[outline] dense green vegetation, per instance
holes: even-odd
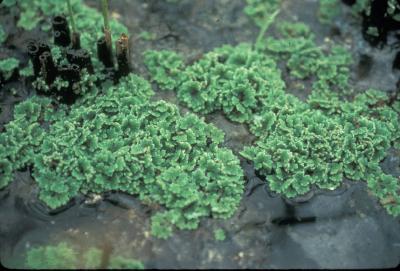
[[[16,68],[18,68],[19,64],[19,60],[13,57],[12,57],[1,60],[0,61],[0,76],[3,76],[4,80],[9,80]]]
[[[400,214],[400,185],[397,178],[383,173],[379,165],[391,146],[399,147],[399,116],[394,107],[387,106],[388,97],[385,93],[371,89],[346,102],[339,97],[353,93],[349,82],[352,60],[351,55],[344,47],[333,45],[321,47],[316,44],[314,37],[307,25],[297,22],[280,21],[275,25],[277,35],[257,42],[255,50],[251,45],[224,46],[206,54],[192,65],[184,67],[183,57],[174,52],[162,51],[163,52],[150,51],[145,53],[145,62],[152,77],[161,89],[177,91],[178,100],[194,111],[204,114],[220,110],[232,121],[248,123],[251,132],[258,137],[254,146],[245,147],[241,153],[246,158],[253,161],[256,168],[267,180],[271,189],[288,197],[294,197],[305,194],[315,187],[333,190],[341,185],[343,178],[366,181],[369,187],[389,212],[394,215]],[[275,61],[284,63],[291,77],[297,80],[312,80],[312,93],[305,103],[287,92],[279,70]],[[263,26],[271,23],[271,17],[276,15],[279,5],[268,1],[249,1],[245,11],[264,32]]]
[[[71,106],[60,104],[49,98],[35,96],[17,105],[14,110],[14,120],[5,125],[5,131],[0,134],[0,187],[5,187],[13,178],[13,172],[28,167],[33,167],[32,174],[40,189],[39,197],[51,208],[56,208],[65,204],[79,193],[102,193],[106,191],[121,191],[138,196],[146,204],[157,207],[158,211],[152,217],[152,231],[155,236],[165,238],[171,235],[174,225],[180,229],[196,229],[202,217],[227,218],[233,214],[240,201],[244,186],[242,170],[237,159],[230,150],[219,147],[225,135],[213,126],[205,123],[193,114],[181,115],[176,106],[162,101],[149,102],[153,92],[147,81],[132,74],[120,80],[119,85],[112,86],[109,82],[99,86],[94,83],[101,74],[92,75],[83,72],[78,90],[85,95]],[[90,10],[79,1],[73,1],[72,7],[77,10],[77,28],[81,30],[83,41],[88,34],[91,49],[95,40],[94,33],[98,33],[101,28],[98,11]],[[42,22],[44,17],[62,12],[64,5],[39,0],[28,12],[33,12],[38,15],[38,22]],[[56,64],[63,64],[65,51],[54,46],[51,50]],[[34,83],[39,90],[46,91],[47,84],[39,79]],[[56,79],[55,84],[63,88],[65,81]],[[118,26],[112,29],[114,33],[125,28]],[[20,8],[24,10],[26,2],[20,2]],[[86,12],[91,16],[82,18],[82,12]],[[85,40],[81,44],[85,48]]]
[[[277,14],[281,1],[248,0],[245,11],[261,29],[257,44],[226,45],[211,51],[190,65],[186,65],[184,56],[172,51],[146,51],[143,57],[152,79],[161,90],[176,92],[179,101],[194,112],[203,115],[220,110],[233,122],[245,123],[256,137],[254,145],[244,147],[239,155],[252,161],[259,173],[265,177],[271,189],[287,197],[300,196],[315,188],[333,190],[341,185],[343,178],[366,181],[370,189],[392,215],[400,215],[399,180],[382,172],[379,164],[392,146],[399,148],[399,101],[389,107],[387,94],[376,90],[369,90],[348,100],[342,100],[343,96],[353,93],[349,82],[352,59],[346,48],[334,45],[318,46],[307,24],[282,21],[274,25],[277,35],[264,37],[264,33]],[[163,101],[150,101],[153,94],[150,84],[141,77],[131,74],[114,86],[108,82],[100,86],[93,84],[103,75],[97,74],[92,76],[84,72],[78,89],[83,96],[70,106],[60,104],[49,98],[34,96],[16,106],[13,120],[5,125],[5,131],[0,134],[0,188],[7,186],[13,179],[14,172],[32,166],[32,174],[39,187],[39,197],[51,208],[62,206],[79,193],[101,193],[112,190],[137,195],[142,202],[155,207],[156,211],[152,216],[152,234],[165,239],[172,234],[174,227],[181,229],[196,229],[202,217],[229,218],[238,207],[244,187],[243,174],[238,158],[228,149],[220,147],[225,136],[222,132],[193,114],[182,115],[176,106]],[[40,25],[43,30],[49,30],[48,17],[64,12],[66,8],[63,1],[40,0],[33,3],[29,1],[4,1],[11,7],[17,5],[22,11],[18,25],[28,30]],[[101,35],[102,22],[100,13],[84,5],[78,0],[72,0],[77,29],[81,32],[81,44],[94,55],[96,39]],[[282,63],[288,71],[290,80],[311,81],[312,93],[305,102],[289,93],[277,63]],[[5,72],[14,70],[18,65],[15,61],[5,60],[0,63],[0,71]],[[65,52],[53,47],[52,54],[56,63],[61,65]],[[112,19],[111,27],[116,35],[127,31],[125,27]],[[39,249],[34,253],[57,255],[53,247]],[[216,240],[226,239],[222,229],[214,231]],[[37,88],[46,91],[46,84],[40,80],[35,82]],[[113,266],[130,264],[119,258]],[[61,246],[67,256],[73,253],[67,246]],[[63,88],[65,82],[56,79],[55,84]],[[66,264],[75,265],[72,255]],[[48,260],[37,257],[39,265]],[[20,75],[26,76],[32,71],[28,69]],[[86,258],[95,258],[96,250]],[[102,64],[95,61],[96,70]]]
[[[110,256],[105,266],[102,266],[103,255],[103,251],[93,246],[83,253],[81,253],[65,242],[62,242],[54,246],[50,245],[46,246],[41,246],[29,249],[26,256],[26,267],[30,269],[75,269],[79,268],[88,269],[144,269],[144,265],[139,261],[115,255]]]
[[[156,213],[152,219],[152,229],[154,234],[164,238],[171,234],[173,224],[182,229],[197,229],[200,217],[209,216],[225,218],[232,215],[239,203],[243,189],[242,171],[238,159],[228,150],[217,146],[223,141],[223,133],[211,125],[206,124],[193,114],[181,116],[176,106],[163,102],[148,102],[153,93],[148,82],[132,74],[116,86],[103,89],[101,94],[93,89],[83,98],[70,107],[62,106],[55,110],[50,99],[34,97],[17,105],[14,112],[14,120],[7,124],[5,133],[0,134],[2,170],[1,187],[5,186],[12,178],[12,172],[28,165],[33,165],[33,175],[40,188],[40,197],[50,208],[56,208],[66,203],[78,193],[100,193],[111,190],[122,191],[139,196],[142,201],[149,204],[158,204],[165,207],[165,211]]]

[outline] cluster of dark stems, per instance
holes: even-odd
[[[75,83],[81,81],[81,73],[85,68],[88,73],[93,74],[94,70],[90,54],[86,49],[81,48],[80,35],[75,30],[71,35],[66,17],[61,14],[52,18],[53,37],[54,45],[59,46],[69,63],[57,65],[53,58],[50,47],[47,43],[41,40],[32,39],[27,42],[27,51],[32,63],[35,78],[41,77],[50,89],[57,76],[68,82],[68,86],[57,92],[65,102],[76,100],[76,94],[72,90]],[[116,58],[118,66],[117,70],[114,69],[114,59],[112,51],[111,36],[111,32],[109,28],[104,28],[104,36],[97,41],[97,57],[104,66],[103,73],[105,74],[105,78],[117,83],[120,77],[128,75],[131,70],[129,59],[129,49],[128,36],[123,33],[116,42]]]

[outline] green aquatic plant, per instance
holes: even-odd
[[[111,269],[144,269],[144,266],[140,261],[132,259],[125,258],[121,256],[114,256],[116,257],[111,257],[110,260],[108,268]]]
[[[161,89],[168,90],[173,90],[176,88],[184,65],[182,56],[172,51],[165,50],[157,51],[153,51],[152,50],[144,52],[144,61],[151,75],[152,81],[156,82],[160,87]]]
[[[265,111],[252,125],[252,131],[259,136],[255,146],[247,147],[240,153],[246,158],[253,161],[256,169],[266,178],[271,189],[288,197],[294,197],[305,194],[314,187],[332,190],[339,187],[344,177],[353,180],[365,180],[370,188],[376,196],[385,202],[384,206],[392,215],[400,215],[400,197],[399,192],[400,184],[396,178],[383,173],[379,164],[385,157],[390,146],[400,139],[399,115],[385,103],[389,98],[382,92],[371,90],[359,95],[351,102],[341,101],[337,94],[324,90],[320,92],[314,92],[310,97],[308,103],[304,103],[292,96],[290,104],[288,100],[290,95],[286,94],[274,100],[269,100],[272,104],[266,104]],[[386,202],[387,197],[392,200]]]
[[[157,36],[157,34],[155,33],[150,32],[146,31],[142,31],[142,33],[141,31],[138,37],[142,39],[147,41],[151,41],[156,40]]]
[[[0,43],[2,43],[6,40],[7,36],[7,35],[4,30],[2,25],[0,25]]]
[[[29,61],[27,65],[23,68],[19,70],[19,74],[22,76],[28,77],[29,76],[33,76],[34,74],[33,70],[33,66],[31,62]]]
[[[19,60],[13,57],[11,57],[1,60],[0,61],[0,74],[4,79],[5,80],[9,80],[13,74],[16,69],[18,68],[19,64]]]
[[[31,269],[71,269],[76,268],[78,261],[78,256],[76,252],[69,246],[65,243],[62,242],[55,246],[43,246],[35,248],[30,249],[27,253],[26,262],[27,267]]]
[[[253,21],[257,26],[262,27],[263,27],[266,21],[270,18],[271,14],[274,14],[280,7],[282,1],[280,0],[246,0],[246,4],[247,4],[244,10],[245,14],[247,14]]]
[[[9,8],[15,5],[16,4],[16,0],[3,0],[0,4],[0,6],[4,5],[4,6]]]
[[[390,106],[383,106],[389,99],[381,92],[372,90],[358,96],[352,101],[342,101],[336,92],[346,93],[351,90],[349,85],[350,67],[352,60],[350,53],[342,46],[317,46],[313,35],[306,24],[285,22],[277,27],[278,37],[269,37],[254,50],[251,45],[224,46],[205,54],[192,64],[182,68],[182,61],[173,66],[175,76],[170,76],[171,62],[164,61],[163,54],[174,55],[173,52],[155,52],[147,53],[152,57],[144,60],[155,82],[163,89],[176,89],[179,101],[195,112],[205,114],[219,110],[223,111],[228,118],[234,121],[247,123],[252,133],[258,137],[254,146],[245,147],[241,155],[252,161],[260,174],[265,176],[272,190],[280,193],[290,198],[302,195],[315,188],[333,190],[340,186],[344,178],[366,181],[371,190],[384,204],[389,213],[399,215],[399,185],[395,177],[383,174],[378,163],[383,160],[390,146],[398,144],[399,138],[398,115]],[[280,72],[273,58],[284,63],[293,77],[302,80],[311,79],[313,91],[306,103],[295,97],[285,92],[285,85],[280,76]],[[164,229],[166,235],[170,231],[163,222],[163,217],[157,217],[157,228]],[[380,96],[379,108],[373,109],[376,105],[370,102]],[[269,16],[264,16],[263,22],[268,21]],[[178,214],[164,214],[172,217]]]
[[[341,14],[341,1],[339,0],[319,0],[319,4],[318,17],[321,23],[327,24],[331,24],[336,17]]]
[[[70,245],[64,242],[62,242],[54,245],[41,246],[29,249],[26,256],[26,267],[30,269],[78,269],[76,268],[95,269],[103,268],[110,269],[144,269],[144,265],[140,261],[123,257],[118,255],[111,255],[109,259],[107,267],[102,266],[103,251],[95,247],[90,247],[86,252],[82,253]]]
[[[217,147],[223,140],[223,133],[211,125],[206,124],[193,114],[181,116],[176,106],[163,102],[149,102],[153,92],[148,82],[134,75],[129,75],[116,86],[104,87],[100,92],[92,90],[70,107],[62,106],[55,111],[50,99],[34,97],[16,106],[14,120],[7,124],[5,133],[0,134],[0,142],[4,149],[2,153],[2,183],[4,187],[11,179],[10,162],[14,171],[28,165],[34,166],[32,174],[39,187],[39,198],[52,208],[56,208],[65,204],[78,193],[101,193],[111,190],[121,191],[138,196],[144,203],[161,206],[161,210],[152,217],[152,233],[160,237],[169,237],[174,226],[180,229],[196,229],[201,218],[209,216],[224,218],[231,216],[239,204],[243,188],[242,172],[238,160],[228,149]]]
[[[344,47],[335,45],[331,46],[330,50],[323,50],[322,47],[315,45],[314,36],[306,25],[297,23],[288,23],[279,27],[280,37],[268,37],[265,41],[264,45],[262,49],[265,53],[273,56],[281,61],[284,61],[292,76],[299,79],[315,78],[313,81],[313,88],[338,90],[344,92],[348,91],[349,87],[350,69],[352,62],[351,54]]]
[[[251,120],[254,112],[259,110],[263,99],[271,89],[284,89],[284,84],[274,61],[264,55],[253,50],[251,44],[241,44],[235,47],[227,45],[213,50],[191,65],[183,68],[181,58],[176,57],[175,53],[163,51],[153,51],[145,53],[145,62],[155,81],[157,82],[161,89],[176,89],[178,99],[194,111],[205,114],[218,110],[223,110],[227,117],[234,121],[243,122]],[[174,61],[165,61],[164,55],[174,56]]]
[[[224,241],[226,239],[226,235],[224,230],[220,228],[219,228],[215,230],[214,231],[214,236],[215,240],[220,241]]]

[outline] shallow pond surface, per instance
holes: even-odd
[[[229,220],[203,219],[198,230],[189,231],[176,231],[167,241],[150,236],[150,217],[154,210],[144,205],[135,197],[121,193],[110,193],[88,197],[77,197],[67,206],[51,213],[37,198],[37,189],[28,169],[15,174],[15,181],[0,192],[0,259],[2,264],[8,267],[21,267],[27,248],[68,239],[83,249],[93,246],[99,247],[107,254],[115,253],[133,257],[143,262],[146,268],[384,268],[397,266],[400,261],[400,219],[389,216],[367,189],[365,183],[345,181],[339,190],[314,192],[294,202],[270,192],[265,180],[258,178],[252,164],[242,160],[246,184],[244,195],[236,214]],[[112,16],[118,17],[130,30],[132,47],[132,61],[135,72],[147,77],[148,73],[143,63],[142,52],[148,49],[172,49],[183,53],[189,62],[218,46],[256,40],[258,30],[243,13],[244,1],[210,0],[195,1],[185,0],[176,4],[165,1],[111,1]],[[321,25],[315,15],[317,11],[317,1],[304,0],[300,1],[285,1],[280,18],[295,18],[310,25],[320,44],[327,39],[344,41],[351,50],[356,61],[353,68],[351,83],[358,91],[368,86],[387,91],[394,90],[400,74],[392,69],[392,61],[396,52],[389,47],[381,49],[372,48],[363,40],[357,24],[349,17],[344,16],[332,26]],[[219,112],[206,116],[206,121],[213,123],[226,133],[225,145],[236,152],[254,140],[245,126],[231,123]],[[5,85],[0,94],[0,131],[11,118],[13,105],[33,92],[23,81]],[[9,26],[13,35],[8,43],[8,49],[2,47],[1,54],[23,54],[23,41],[33,34],[21,33]],[[384,172],[400,177],[400,154],[393,150],[382,163]],[[309,93],[296,89],[296,82],[284,74],[289,91],[304,99]],[[156,92],[155,98],[177,103],[175,94]],[[142,30],[157,34],[155,40],[148,42],[137,37]],[[215,241],[213,230],[223,228],[227,236],[224,241]],[[98,1],[87,1],[88,5],[98,8]],[[6,89],[16,88],[17,94],[12,96]],[[1,14],[0,22],[13,19]],[[183,113],[189,110],[181,106]]]

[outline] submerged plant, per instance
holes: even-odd
[[[102,251],[95,247],[91,247],[85,252],[83,254],[70,245],[64,242],[62,242],[54,246],[50,245],[32,248],[27,251],[26,262],[26,267],[32,269],[78,269],[76,268],[95,269],[103,268],[110,269],[144,269],[144,265],[139,261],[127,258],[117,255],[111,255],[107,266],[102,266],[103,251]]]
[[[15,58],[11,57],[1,60],[0,61],[0,78],[3,77],[5,81],[9,80],[12,76],[14,72],[19,65],[19,60]]]
[[[2,25],[0,25],[0,44],[4,42],[6,40],[7,36],[7,35],[4,30]]]

